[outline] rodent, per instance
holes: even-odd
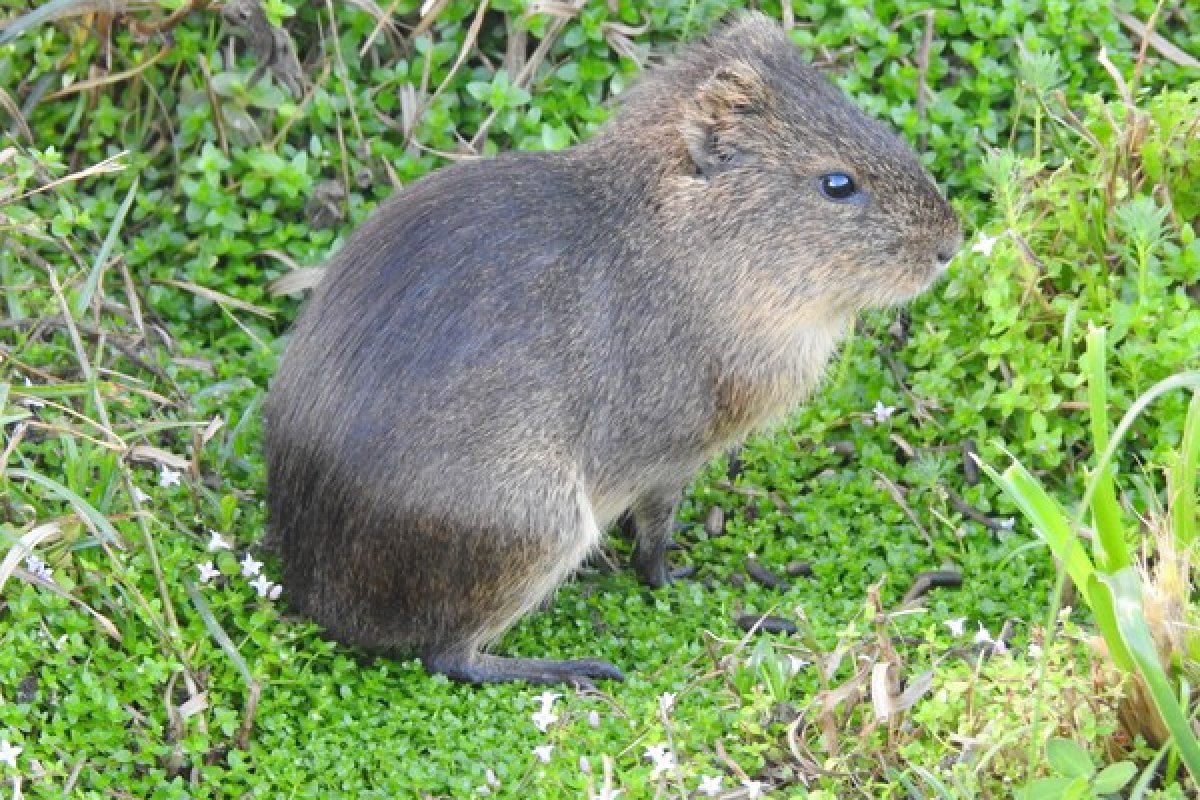
[[[633,568],[652,587],[671,580],[665,554],[680,493],[705,462],[797,405],[810,392],[859,310],[904,302],[930,286],[962,243],[958,218],[905,142],[862,112],[802,58],[781,28],[760,13],[736,17],[627,89],[613,118],[590,141],[559,152],[516,153],[449,166],[399,190],[346,239],[299,318],[268,393],[265,412],[269,527],[281,553],[286,597],[337,640],[387,652],[416,652],[429,671],[472,683],[518,680],[582,685],[623,675],[606,661],[500,657],[484,650],[571,574],[618,516],[630,511],[637,531]]]

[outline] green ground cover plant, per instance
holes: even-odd
[[[1098,448],[1097,408],[1116,418],[1159,381],[1200,367],[1200,10],[1185,2],[936,2],[764,3],[801,48],[869,111],[891,122],[919,149],[966,219],[969,242],[946,280],[910,309],[865,316],[819,394],[782,427],[708,467],[686,497],[676,561],[697,567],[696,577],[652,593],[622,568],[629,544],[613,536],[605,555],[499,643],[508,654],[603,657],[627,669],[629,681],[587,695],[504,685],[473,690],[430,677],[417,665],[333,645],[288,611],[264,534],[261,399],[303,295],[293,289],[393,189],[463,154],[564,147],[588,137],[643,63],[707,28],[735,4],[451,0],[262,5],[262,23],[238,22],[248,3],[161,2],[122,9],[56,0],[29,18],[26,5],[0,4],[0,483],[0,787],[19,797],[945,797],[1007,798],[1065,778],[1087,796],[1189,797],[1197,789],[1178,752],[1128,721],[1129,686],[1097,647],[1086,585],[1071,590],[1017,502],[980,474],[974,458],[1001,467],[1010,452],[1070,515],[1081,509]],[[1194,564],[1195,548],[1158,549],[1141,521],[1166,508],[1186,522],[1188,500],[1168,496],[1187,440],[1189,393],[1165,393],[1128,427],[1113,454],[1118,486],[1092,496],[1121,515],[1127,553]],[[1194,646],[1167,664],[1185,725],[1196,726]],[[1106,328],[1107,399],[1089,396],[1088,330]],[[298,58],[268,35],[262,25],[285,29]]]

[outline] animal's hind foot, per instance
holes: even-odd
[[[427,652],[421,660],[429,672],[444,675],[454,681],[475,684],[513,682],[519,681],[534,684],[565,684],[584,689],[594,687],[593,680],[623,680],[624,676],[614,665],[599,659],[556,660],[532,658],[512,658],[476,653]]]

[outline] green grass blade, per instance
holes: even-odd
[[[1125,642],[1120,630],[1116,617],[1115,599],[1108,585],[1100,579],[1100,573],[1092,575],[1086,595],[1096,623],[1109,649],[1109,656],[1114,665],[1126,672],[1134,671],[1136,663]]]
[[[1117,449],[1135,420],[1152,402],[1160,396],[1176,389],[1185,388],[1200,390],[1200,370],[1190,370],[1173,375],[1158,382],[1136,399],[1132,406],[1128,409],[1113,432],[1111,439],[1095,466],[1098,473],[1108,470],[1114,459]],[[1094,493],[1097,487],[1095,482],[1091,481],[1088,485],[1081,504],[1080,514],[1091,505]]]
[[[86,520],[97,534],[109,543],[121,546],[122,540],[119,534],[101,512],[79,495],[59,482],[33,471],[25,469],[8,470],[7,475],[10,479],[29,480],[42,486],[69,503],[80,517]]]
[[[1111,467],[1095,468],[1091,478],[1095,485],[1091,509],[1096,534],[1095,551],[1099,568],[1108,573],[1131,565],[1132,559],[1125,538],[1121,509],[1117,500]],[[1087,379],[1087,391],[1090,410],[1090,422],[1094,453],[1097,458],[1109,445],[1109,429],[1107,409],[1107,378],[1105,361],[1106,347],[1106,333],[1104,328],[1091,328],[1086,337],[1086,348],[1082,363]]]
[[[1090,577],[1095,571],[1095,567],[1071,525],[1069,516],[1059,503],[1047,493],[1039,481],[1025,469],[1023,465],[1010,455],[1012,464],[1001,474],[985,463],[980,465],[1013,500],[1062,564],[1068,575],[1079,589],[1086,594]]]
[[[1169,485],[1171,490],[1170,507],[1173,534],[1176,546],[1181,552],[1188,552],[1196,538],[1197,519],[1196,484],[1197,474],[1200,469],[1200,391],[1195,391],[1187,413],[1180,449],[1175,462],[1172,466]]]
[[[93,262],[93,266],[84,284],[75,298],[71,310],[74,318],[79,319],[90,305],[98,287],[100,277],[112,251],[129,210],[138,190],[139,180],[135,177],[109,228],[107,235]]]
[[[1191,728],[1186,712],[1180,705],[1170,680],[1161,663],[1153,638],[1144,618],[1140,577],[1132,567],[1113,574],[1100,576],[1112,592],[1115,600],[1116,618],[1123,640],[1128,647],[1163,719],[1172,736],[1174,744],[1193,779],[1200,783],[1200,743]]]

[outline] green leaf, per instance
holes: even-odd
[[[1181,553],[1189,551],[1196,539],[1198,514],[1196,493],[1197,489],[1196,481],[1200,466],[1200,391],[1196,391],[1189,406],[1179,451],[1171,469],[1169,484],[1171,495],[1169,503],[1175,544]]]
[[[1089,754],[1081,747],[1073,741],[1062,738],[1051,738],[1046,745],[1046,754],[1048,763],[1061,776],[1074,779],[1079,778],[1090,779],[1095,773],[1095,767]]]
[[[1132,562],[1125,540],[1121,509],[1117,501],[1111,467],[1096,468],[1091,478],[1096,487],[1091,506],[1093,521],[1097,534],[1095,542],[1098,566],[1103,571],[1110,572],[1126,567]],[[1088,398],[1094,454],[1097,458],[1107,448],[1109,436],[1107,405],[1107,377],[1105,365],[1106,348],[1104,328],[1092,328],[1086,336],[1086,349],[1081,365],[1087,377]]]
[[[109,229],[105,239],[93,262],[93,265],[83,286],[76,297],[71,309],[73,318],[79,319],[90,305],[97,289],[101,275],[108,262],[109,257],[139,187],[139,178],[135,177]]]
[[[1057,501],[1049,495],[1039,481],[1014,457],[1009,454],[1013,463],[1002,473],[997,473],[991,466],[982,465],[983,469],[1006,491],[1033,525],[1037,533],[1047,542],[1056,558],[1060,560],[1072,580],[1080,590],[1086,594],[1089,580],[1095,569],[1086,551],[1079,541],[1079,536],[1072,528],[1067,513]]]
[[[1032,782],[1020,796],[1024,800],[1063,800],[1070,796],[1070,791],[1078,791],[1078,787],[1081,782],[1086,790],[1088,784],[1085,778],[1050,777],[1038,779]]]
[[[1094,779],[1092,785],[1095,792],[1099,794],[1110,794],[1118,792],[1133,779],[1137,772],[1137,768],[1133,763],[1124,761],[1109,765],[1099,772]]]

